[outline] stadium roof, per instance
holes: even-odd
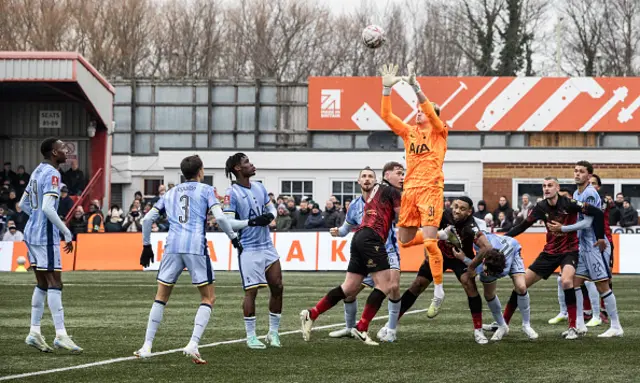
[[[113,101],[115,89],[81,54],[70,52],[0,52],[0,85],[2,85],[3,92],[9,100],[21,100],[20,96],[26,92],[30,94],[29,100],[38,102],[38,97],[44,97],[56,95],[72,99],[82,98],[88,101],[106,128],[112,125]],[[46,85],[46,87],[35,87],[37,83]]]

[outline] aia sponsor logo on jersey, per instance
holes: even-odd
[[[425,152],[429,152],[430,150],[426,144],[417,145],[413,143],[411,143],[409,149],[409,153],[412,154],[421,154]]]

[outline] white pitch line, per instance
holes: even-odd
[[[130,356],[111,359],[90,363],[47,370],[44,370],[8,376],[0,377],[0,381],[19,379],[68,371],[82,369],[128,361],[140,359],[134,356]],[[199,346],[199,349],[238,343],[245,342],[247,338],[243,338],[239,339],[211,343]],[[182,352],[183,348],[175,349],[152,353],[151,357],[175,353]],[[337,327],[344,326],[344,322],[340,323],[327,325],[312,328],[312,331],[327,329]],[[426,312],[428,309],[421,309],[406,312],[404,315],[408,315]],[[301,333],[301,330],[294,330],[280,333],[280,336]],[[387,319],[388,315],[373,318],[373,321]],[[260,336],[259,339],[263,339],[267,336]]]

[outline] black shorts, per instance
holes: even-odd
[[[529,269],[544,279],[547,280],[552,273],[559,267],[562,269],[565,265],[570,265],[576,268],[578,263],[578,252],[571,252],[553,255],[543,251],[529,267]]]
[[[370,273],[390,269],[390,266],[385,245],[381,237],[371,228],[366,227],[356,232],[351,242],[350,253],[350,259],[347,271],[353,273],[365,276]]]
[[[456,258],[452,258],[445,256],[443,258],[443,272],[447,270],[453,271],[459,281],[461,276],[467,271],[468,267],[465,263],[461,261]],[[433,281],[433,279],[428,260],[425,260],[421,266],[418,272],[417,276],[425,278],[431,282]]]

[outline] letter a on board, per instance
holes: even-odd
[[[287,262],[291,261],[293,259],[297,259],[302,262],[305,262],[304,255],[302,250],[301,245],[299,240],[293,240],[287,256],[286,261]]]

